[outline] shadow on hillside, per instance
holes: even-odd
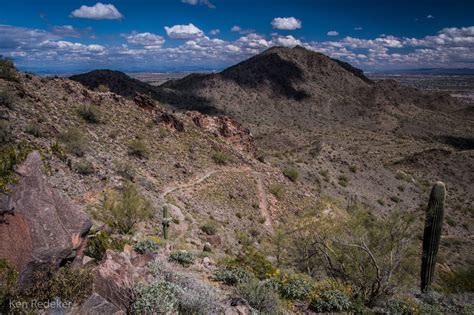
[[[269,54],[259,55],[229,68],[219,74],[222,78],[236,82],[240,87],[247,88],[257,89],[263,84],[269,84],[273,92],[289,99],[300,101],[311,96],[305,90],[298,90],[293,87],[293,83],[304,80],[303,75],[303,71],[294,63],[281,58],[277,53],[271,53]]]
[[[178,110],[182,110],[197,111],[209,115],[221,115],[225,113],[216,107],[206,98],[187,92],[182,92],[174,90],[158,87],[156,90],[157,95],[156,99],[159,101],[170,105],[174,108]]]

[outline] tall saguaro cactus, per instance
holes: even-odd
[[[421,291],[425,292],[429,291],[435,270],[436,258],[439,246],[442,228],[444,212],[444,205],[446,193],[446,189],[444,183],[440,182],[436,182],[431,191],[428,206],[426,212],[426,216],[423,239],[423,249],[421,271]]]
[[[165,240],[167,240],[169,236],[169,228],[171,220],[171,219],[168,214],[168,208],[165,204],[163,207],[163,216],[162,220],[163,232],[163,236]]]

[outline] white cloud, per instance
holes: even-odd
[[[277,36],[272,39],[272,42],[274,45],[288,47],[293,47],[298,45],[302,45],[302,42],[299,40],[290,35],[286,36]]]
[[[75,52],[85,52],[100,53],[105,51],[105,47],[100,45],[93,44],[89,45],[85,45],[80,43],[75,43],[67,41],[50,41],[48,40],[41,43],[40,43],[39,47],[42,48],[62,50],[70,51]]]
[[[233,25],[235,26],[232,26],[231,31],[234,32],[239,32],[243,29],[239,26],[237,25]]]
[[[198,28],[191,23],[187,25],[175,25],[171,27],[167,27],[167,26],[164,27],[168,37],[175,39],[191,39],[201,37],[204,35],[203,31]]]
[[[195,5],[200,4],[208,6],[210,8],[215,8],[215,5],[213,4],[208,0],[181,0],[182,3],[190,4],[191,5]]]
[[[300,20],[295,18],[296,17],[277,17],[272,20],[271,24],[274,29],[285,30],[294,30],[299,29],[303,26]]]
[[[220,30],[218,29],[213,29],[208,33],[211,35],[216,35],[220,33]]]
[[[363,30],[363,27],[362,27],[358,26],[360,27],[355,27],[354,29],[355,31],[359,31]]]
[[[431,15],[429,15],[425,18],[430,19],[434,19],[435,17],[434,16],[430,14]]]
[[[165,43],[165,39],[161,36],[147,32],[143,33],[133,33],[130,35],[126,36],[127,42],[131,44],[146,46],[151,46],[156,47],[161,46]]]
[[[339,32],[335,31],[328,31],[327,34],[329,36],[338,36],[339,34]]]
[[[71,14],[72,17],[80,18],[93,19],[99,20],[106,19],[110,20],[121,19],[123,18],[123,16],[114,5],[110,4],[103,4],[100,2],[91,7],[83,5],[78,9],[74,10]]]

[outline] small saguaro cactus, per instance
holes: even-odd
[[[168,214],[168,208],[165,204],[163,207],[163,216],[162,220],[163,230],[163,236],[165,240],[167,240],[169,236],[169,228],[171,220],[171,219]]]
[[[441,236],[444,212],[444,205],[446,193],[445,183],[440,182],[436,182],[431,191],[427,209],[426,212],[426,217],[423,238],[423,249],[421,269],[421,292],[429,292],[435,269],[436,259]]]

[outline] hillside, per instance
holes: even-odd
[[[350,65],[298,47],[293,49],[274,48],[217,74],[194,75],[154,88],[117,72],[99,71],[74,77],[77,81],[61,78],[43,78],[19,72],[13,80],[0,79],[2,157],[9,172],[3,172],[1,201],[0,257],[10,257],[20,274],[22,286],[34,281],[34,273],[49,263],[55,268],[68,265],[93,270],[87,291],[75,301],[73,313],[128,313],[131,305],[146,307],[148,294],[165,291],[163,299],[175,299],[184,313],[249,314],[257,307],[263,313],[316,313],[320,293],[337,291],[363,311],[387,309],[392,297],[401,294],[427,307],[432,305],[411,291],[418,286],[420,240],[429,191],[434,181],[443,180],[449,189],[438,266],[439,273],[454,277],[473,265],[473,164],[472,117],[451,114],[459,105],[447,96],[429,96],[389,81],[374,83]],[[393,279],[379,278],[370,256],[341,246],[343,236],[354,242],[368,241],[381,265],[393,272]],[[139,206],[151,212],[127,230],[105,214],[113,208],[115,216],[130,217]],[[459,299],[448,278],[436,277],[436,286],[452,288],[438,300],[458,308],[466,302]],[[326,241],[331,243],[342,268],[335,281],[332,268],[325,267]],[[391,243],[407,218],[407,227],[399,243]],[[375,292],[371,281],[383,283],[385,291]],[[112,92],[93,91],[104,83]],[[152,285],[145,295],[138,284]],[[342,276],[347,263],[353,270]],[[25,196],[38,196],[39,203],[32,201]],[[169,238],[165,240],[164,228],[169,226]],[[20,151],[11,159],[12,150]],[[164,218],[163,207],[170,213]],[[150,313],[169,312],[155,309]],[[21,255],[15,252],[20,243]]]

